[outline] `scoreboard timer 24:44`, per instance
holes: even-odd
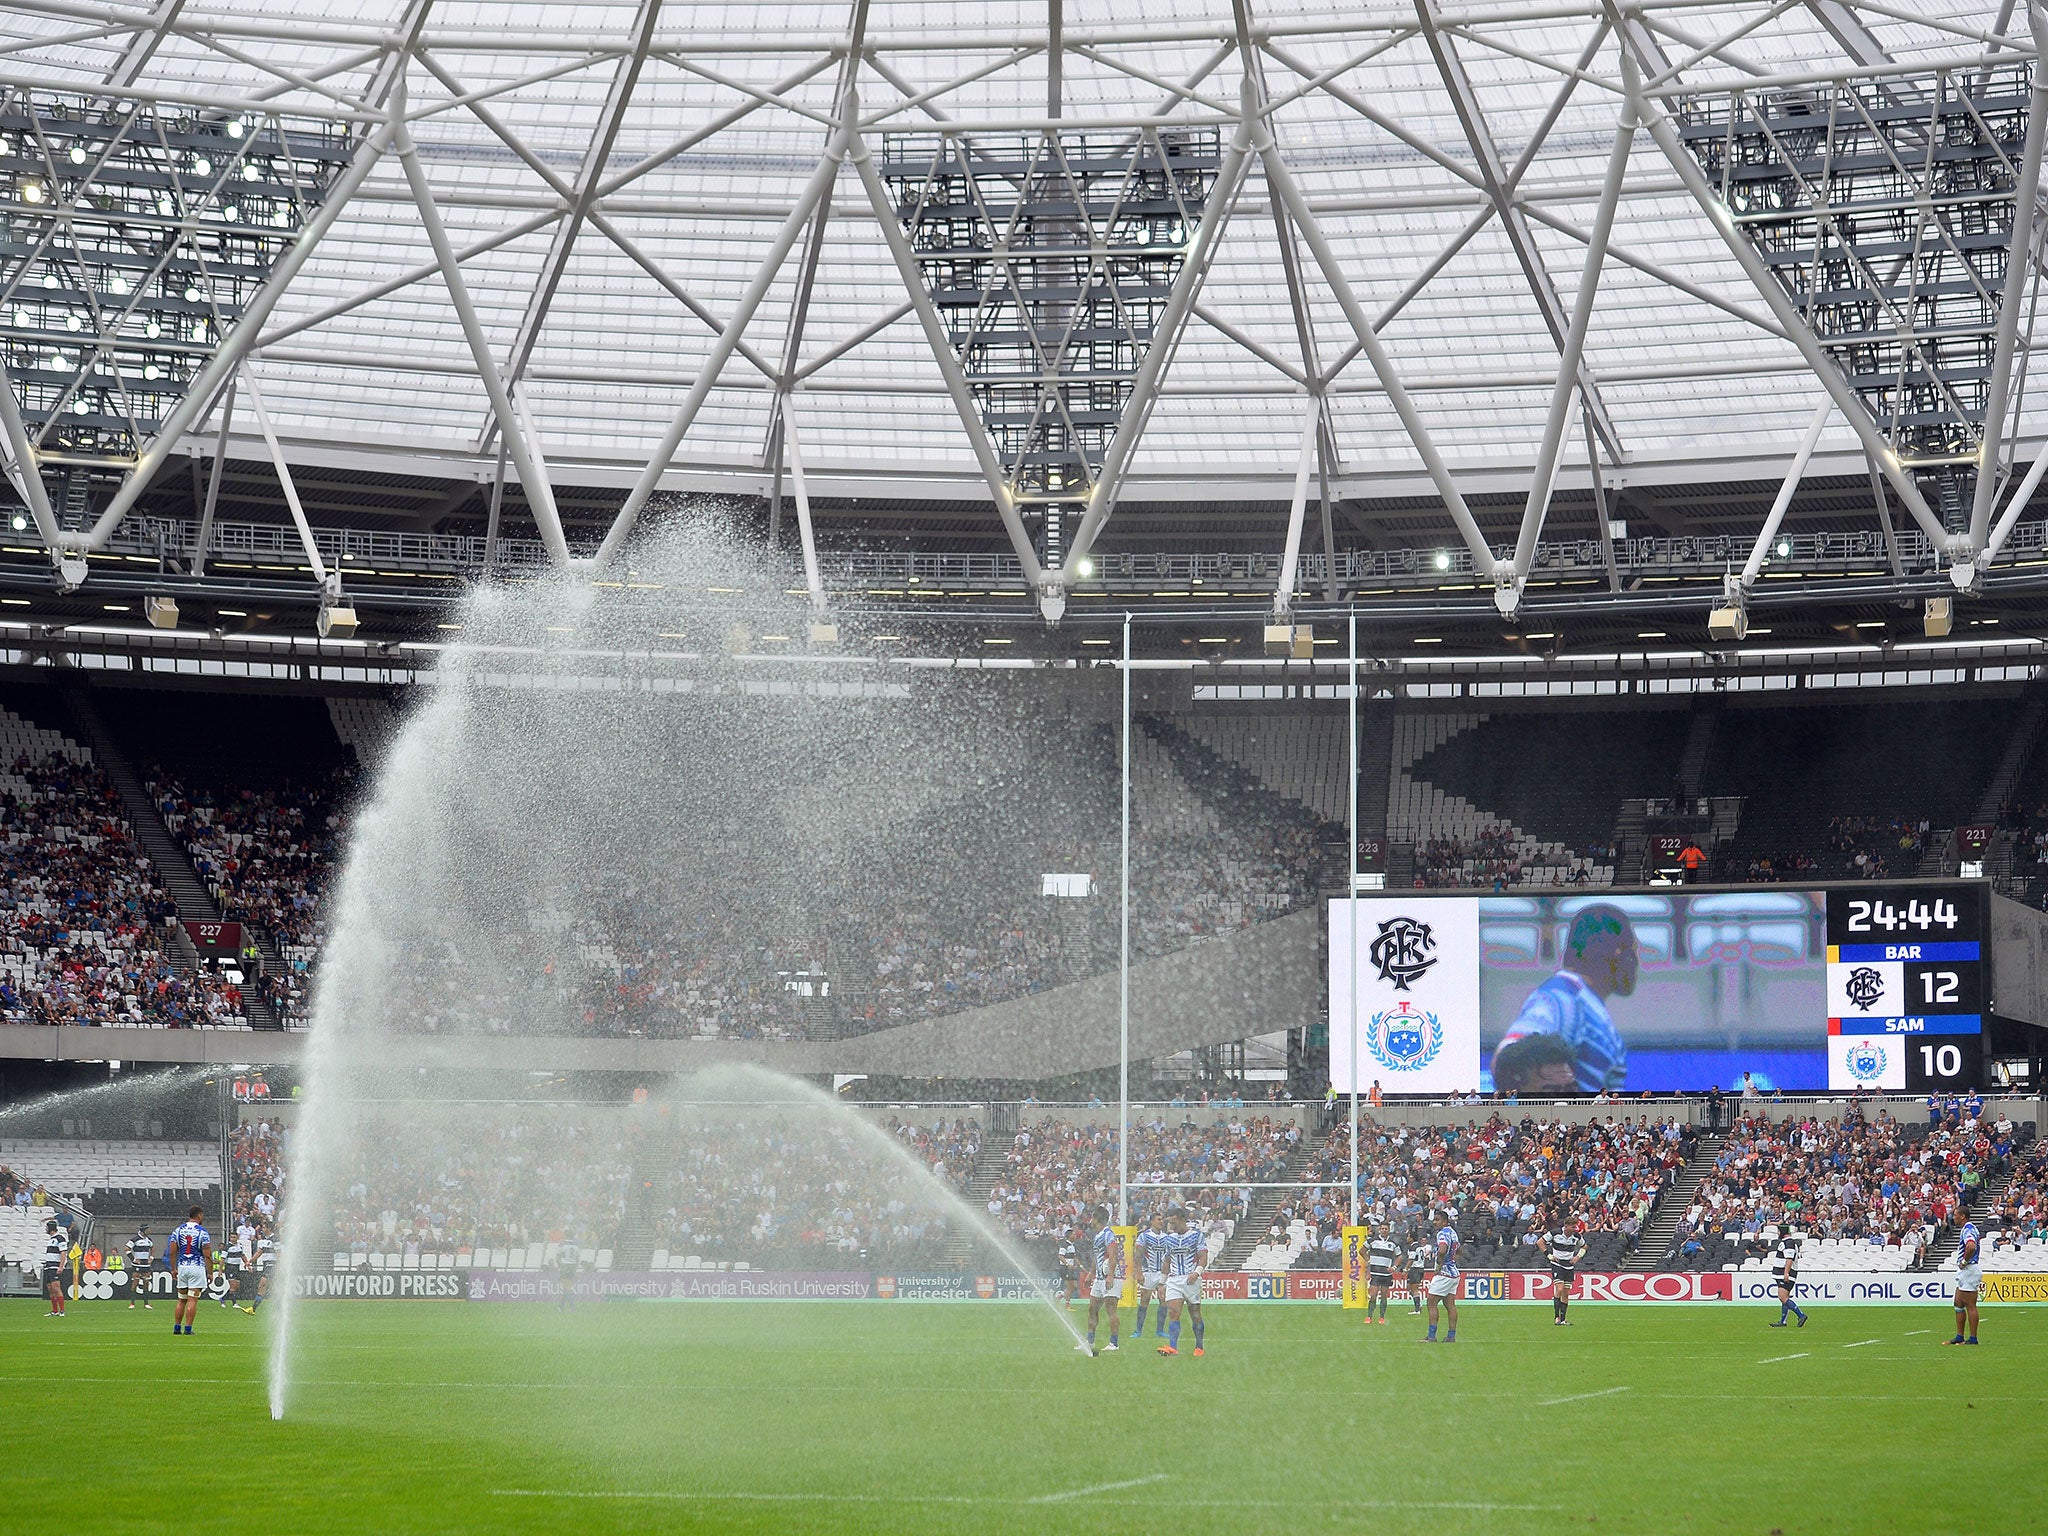
[[[1946,885],[1827,891],[1826,906],[1829,1089],[1839,1091],[1931,1091],[1979,1085],[1981,1076],[1983,1027],[1988,989],[1986,900],[1983,887]]]

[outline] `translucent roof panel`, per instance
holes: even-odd
[[[676,484],[766,484],[784,398],[811,472],[839,494],[985,495],[972,441],[857,167],[891,132],[942,129],[966,141],[1022,132],[1216,124],[1228,140],[1251,103],[1305,202],[1316,236],[1275,215],[1280,192],[1254,154],[1234,198],[1209,210],[1220,230],[1131,463],[1128,496],[1283,494],[1293,474],[1309,384],[1324,395],[1343,490],[1420,487],[1423,456],[1392,405],[1397,380],[1455,472],[1496,488],[1525,479],[1536,457],[1622,111],[1623,45],[1598,0],[1443,0],[1426,27],[1411,3],[1255,3],[1247,52],[1228,0],[1067,0],[1056,40],[1044,4],[872,0],[853,69],[849,5],[563,3],[559,0],[192,0],[181,8],[131,3],[0,5],[0,89],[105,89],[170,113],[285,113],[344,122],[365,146],[394,112],[404,122],[259,323],[254,363],[286,450],[437,473],[480,473],[497,459],[498,433],[476,353],[436,262],[407,157],[453,247],[488,365],[524,398],[545,457],[563,479],[624,485],[639,473],[683,409],[695,412],[670,462]],[[1651,135],[1636,132],[1585,346],[1585,371],[1611,456],[1633,476],[1686,473],[1736,440],[1752,455],[1788,456],[1822,387]],[[1664,95],[1808,78],[1849,67],[1965,69],[1992,51],[2031,59],[2022,6],[2002,42],[1993,0],[1786,4],[1757,0],[1661,0],[1640,10],[1626,41]],[[1358,347],[1351,311],[1371,316],[1391,370],[1383,377]],[[804,204],[832,147],[841,156],[822,208]],[[1839,417],[1824,448],[1856,447]],[[736,346],[719,338],[745,312]]]

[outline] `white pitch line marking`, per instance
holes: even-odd
[[[1160,1473],[1134,1479],[1113,1482],[1038,1496],[1028,1499],[1027,1503],[1038,1505],[1055,1503],[1155,1484],[1167,1480],[1168,1474]]]
[[[988,1506],[1027,1506],[1043,1503],[1043,1499],[986,1498],[958,1495],[899,1495],[742,1491],[704,1492],[605,1490],[514,1489],[492,1490],[493,1497],[544,1499],[650,1501],[807,1502],[855,1503],[881,1505],[958,1504]],[[1460,1501],[1366,1499],[1346,1499],[1353,1506],[1395,1510],[1463,1511],[1489,1513],[1518,1512],[1557,1513],[1565,1507],[1553,1504],[1513,1503],[1472,1500]],[[1164,1508],[1250,1510],[1299,1509],[1298,1501],[1210,1499],[1105,1498],[1101,1504],[1156,1510]]]
[[[1931,1333],[1932,1329],[1920,1329],[1916,1330],[1907,1330],[1905,1336],[1913,1336]]]
[[[1770,1357],[1759,1362],[1764,1364],[1775,1363],[1809,1357],[1810,1352],[1798,1352],[1792,1354]]]
[[[1568,1396],[1541,1402],[1537,1405],[1544,1407],[1626,1393],[1633,1389],[1627,1384]]]
[[[1864,1347],[1868,1345],[1880,1343],[1882,1340],[1873,1338],[1849,1343],[1840,1346],[1846,1349],[1851,1348]]]

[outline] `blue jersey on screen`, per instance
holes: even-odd
[[[1106,1226],[1094,1237],[1095,1273],[1099,1280],[1121,1280],[1126,1273],[1127,1259],[1124,1241],[1113,1227]]]
[[[203,1263],[203,1251],[210,1243],[210,1233],[197,1222],[187,1221],[175,1229],[171,1235],[170,1251],[178,1265]]]
[[[1203,1240],[1201,1233],[1192,1227],[1183,1233],[1167,1235],[1164,1257],[1166,1274],[1172,1278],[1184,1278],[1194,1273],[1199,1266]]]
[[[1522,1037],[1540,1034],[1558,1035],[1572,1051],[1576,1087],[1581,1092],[1615,1091],[1624,1087],[1628,1054],[1603,1000],[1578,974],[1562,969],[1532,991],[1500,1043],[1502,1047]]]
[[[1437,1270],[1440,1275],[1455,1279],[1460,1274],[1456,1256],[1460,1241],[1455,1228],[1447,1225],[1436,1234]]]

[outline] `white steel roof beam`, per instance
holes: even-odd
[[[597,197],[598,188],[648,54],[648,44],[661,12],[662,0],[643,0],[633,32],[637,45],[619,60],[570,194],[568,212],[556,226],[551,245],[534,280],[532,292],[516,330],[505,368],[507,382],[515,384],[523,377],[586,220]]]
[[[569,553],[546,469],[530,441],[473,302],[409,130],[402,117],[403,86],[397,96],[401,108],[394,143],[418,213],[432,246],[448,296],[468,345],[476,371],[489,400],[548,551],[558,563],[567,564]]]
[[[1508,190],[1507,169],[1470,77],[1451,38],[1440,28],[1437,0],[1413,0],[1422,33],[1474,157],[1483,187],[1497,209],[1497,216],[1538,309],[1561,355],[1567,350],[1568,321],[1562,299],[1544,263],[1527,218]],[[1583,362],[1583,338],[1579,357],[1571,359],[1578,385],[1607,453],[1618,462],[1625,456],[1619,433],[1590,370]],[[1610,228],[1612,201],[1604,196]]]

